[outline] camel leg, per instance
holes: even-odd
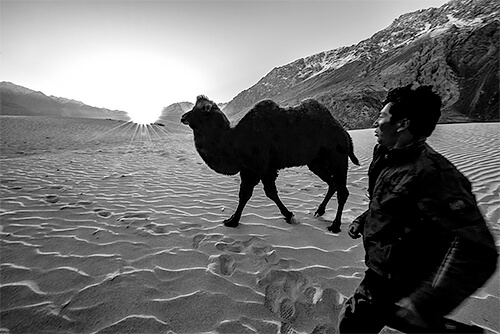
[[[328,230],[334,233],[338,233],[342,230],[340,229],[341,223],[341,218],[345,204],[348,198],[349,194],[346,183],[347,179],[347,166],[344,168],[340,168],[336,171],[334,175],[335,183],[338,189],[337,194],[338,205],[336,214],[335,218],[332,223],[328,228]]]
[[[333,161],[330,163],[321,159],[317,159],[308,165],[311,171],[327,183],[329,187],[324,199],[315,213],[315,216],[320,216],[324,214],[326,206],[333,195],[337,191],[338,206],[335,218],[332,223],[328,228],[328,230],[334,233],[338,233],[342,230],[340,229],[342,212],[349,195],[346,185],[347,171],[347,160],[343,163],[338,163],[341,161]],[[329,170],[329,166],[335,166],[335,172],[333,173]]]
[[[325,161],[317,159],[308,165],[309,169],[328,185],[328,190],[323,200],[318,207],[313,216],[321,216],[325,213],[326,207],[331,198],[335,193],[337,189],[335,185],[332,173],[328,170],[326,166],[328,165]]]
[[[328,228],[328,230],[334,233],[338,233],[342,230],[340,228],[341,222],[341,218],[344,207],[346,202],[349,195],[349,193],[346,187],[342,188],[339,188],[338,192],[337,193],[338,205],[336,214],[335,218],[332,223]]]
[[[246,204],[252,196],[254,187],[259,183],[259,176],[251,171],[247,169],[242,168],[240,172],[240,178],[241,180],[239,194],[239,202],[236,210],[231,217],[224,221],[224,225],[228,227],[237,227],[242,214],[242,212]]]
[[[331,198],[335,193],[337,189],[333,181],[333,177],[331,176],[328,178],[322,179],[329,185],[328,190],[323,201],[322,201],[318,207],[318,208],[314,214],[316,216],[321,216],[325,213],[327,204],[328,204]]]
[[[281,213],[285,218],[287,223],[292,224],[293,213],[288,210],[279,198],[276,186],[275,181],[277,177],[277,171],[273,171],[269,173],[262,178],[262,182],[264,187],[264,189],[266,196],[275,202],[279,209]]]

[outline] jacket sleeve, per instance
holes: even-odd
[[[452,167],[450,169],[435,171],[423,176],[419,183],[421,188],[418,192],[418,207],[423,219],[430,222],[432,226],[445,231],[451,236],[451,242],[447,245],[448,251],[433,275],[426,280],[410,297],[417,310],[424,316],[431,317],[441,317],[449,313],[484,284],[492,276],[496,269],[498,254],[493,237],[478,207],[469,181],[459,172]]]
[[[477,204],[470,182],[461,173],[454,169],[437,170],[425,173],[419,181],[420,187],[418,194],[418,207],[423,219],[429,221],[435,226],[472,243],[497,253],[494,239]]]
[[[367,210],[353,220],[352,224],[357,224],[363,227],[365,223],[366,218],[369,212],[369,210]]]

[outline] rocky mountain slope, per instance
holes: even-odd
[[[194,104],[190,102],[178,102],[180,103],[175,103],[163,108],[162,112],[159,118],[156,123],[163,124],[161,125],[166,125],[170,128],[178,128],[179,126],[184,129],[187,129],[187,127],[181,124],[180,121],[182,114],[189,111],[193,108]],[[217,103],[218,107],[222,110],[226,107],[227,103]]]
[[[453,0],[438,8],[432,8],[405,14],[395,20],[390,26],[358,44],[316,54],[274,69],[253,86],[237,95],[224,110],[232,120],[238,120],[259,100],[270,98],[284,105],[293,105],[306,98],[314,98],[328,106],[336,118],[349,129],[370,127],[381,107],[381,102],[390,88],[410,84],[421,85],[428,84],[433,85],[442,97],[444,105],[441,122],[466,121],[483,121],[500,120],[499,103],[499,79],[500,3],[496,0]]]
[[[40,92],[36,91],[8,82],[0,82],[0,100],[1,104],[0,113],[2,115],[33,116],[51,116],[66,117],[87,118],[110,119],[127,121],[131,119],[126,112],[89,106],[79,101],[53,96],[48,96]]]
[[[194,104],[189,102],[178,102],[180,103],[175,103],[167,107],[163,108],[162,112],[159,118],[156,123],[167,126],[171,130],[181,130],[188,131],[188,128],[180,123],[180,119],[183,114],[188,111],[191,110]]]

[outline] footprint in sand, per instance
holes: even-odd
[[[281,333],[293,333],[306,331],[316,333],[326,333],[335,332],[337,324],[338,314],[342,305],[342,298],[338,291],[329,287],[324,287],[320,282],[313,282],[307,277],[299,272],[273,270],[265,277],[259,281],[259,286],[265,286],[265,294],[264,305],[280,319],[281,323]]]
[[[211,256],[209,261],[211,262],[208,267],[209,270],[217,274],[220,274],[226,276],[231,276],[235,270],[235,260],[232,255],[225,254],[221,254],[217,256]]]
[[[236,243],[231,244],[220,242],[215,245],[216,249],[220,250],[221,251],[227,251],[235,253],[240,253],[243,251],[243,247],[239,244],[234,244]]]
[[[195,235],[193,238],[193,248],[196,249],[197,249],[202,241],[206,239],[206,235],[200,234],[199,235]]]
[[[202,234],[198,234],[193,237],[193,247],[194,249],[198,249],[201,243],[203,242],[207,242],[220,241],[222,238],[224,241],[224,235],[220,234],[208,234],[210,235]]]
[[[284,320],[289,323],[293,321],[295,319],[296,313],[294,302],[287,298],[284,298],[279,305],[279,316]]]
[[[48,195],[45,197],[45,201],[49,203],[55,203],[59,202],[60,198],[59,196],[55,195]]]
[[[144,226],[144,228],[145,230],[150,231],[157,234],[165,234],[167,231],[166,227],[153,223],[151,223]]]
[[[110,217],[113,214],[105,209],[99,208],[98,209],[94,209],[94,213],[95,211],[97,215],[101,217],[106,218]]]
[[[219,250],[224,251],[234,252],[235,253],[240,253],[249,248],[258,238],[256,237],[251,237],[249,240],[245,241],[241,241],[237,240],[231,243],[223,242],[218,243],[214,246]]]
[[[235,254],[234,256],[236,263],[232,265],[234,269],[236,267],[244,272],[257,272],[257,277],[260,279],[267,275],[272,269],[286,269],[290,267],[290,263],[286,260],[280,259],[272,246],[258,237],[253,236],[247,240],[236,240],[226,237],[218,240],[221,240],[214,245],[216,249],[223,252],[228,256],[234,257],[230,254]],[[194,238],[193,244],[199,247],[200,243],[205,241],[202,235],[199,235]]]

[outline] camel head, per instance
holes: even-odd
[[[218,108],[217,104],[207,98],[206,96],[201,95],[197,97],[197,100],[192,110],[182,115],[181,120],[182,123],[189,126],[194,130],[201,129],[209,129],[214,130],[221,127],[229,127],[229,121],[222,111]]]

